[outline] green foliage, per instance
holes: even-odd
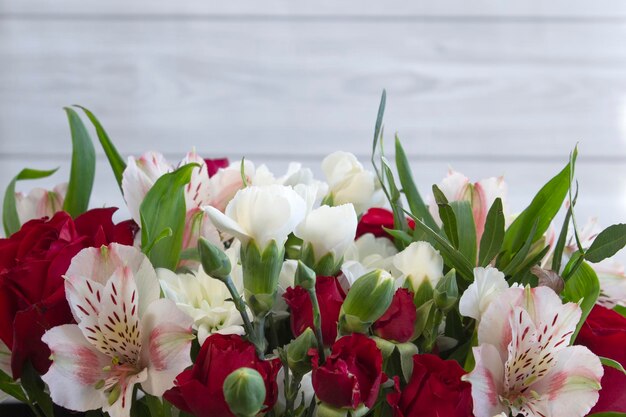
[[[73,149],[69,183],[64,203],[64,210],[69,213],[72,217],[76,217],[85,212],[88,208],[90,198],[95,176],[95,150],[91,138],[78,114],[72,108],[65,108],[70,126]]]
[[[565,287],[562,293],[564,300],[572,302],[579,303],[582,311],[582,315],[575,332],[572,336],[571,340],[575,340],[579,331],[596,302],[600,292],[600,286],[598,278],[595,272],[588,263],[582,262],[579,267],[571,275],[565,284]]]
[[[615,224],[607,228],[600,233],[586,252],[584,257],[591,262],[596,263],[612,256],[620,250],[626,245],[626,224]]]
[[[22,180],[28,180],[45,178],[50,176],[56,172],[58,168],[51,170],[40,170],[25,168],[9,183],[5,192],[3,203],[3,224],[6,236],[8,237],[19,230],[21,226],[16,206],[15,191],[16,182]]]
[[[142,234],[141,238],[143,251],[147,254],[152,263],[156,267],[162,267],[174,270],[178,264],[182,247],[186,210],[184,194],[184,186],[190,181],[192,170],[198,165],[194,164],[186,164],[175,171],[161,176],[146,195],[140,207],[141,225]]]
[[[487,215],[483,234],[481,238],[478,264],[483,267],[489,264],[500,251],[504,239],[505,229],[505,220],[503,210],[502,200],[498,197],[492,205]]]

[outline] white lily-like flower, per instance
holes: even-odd
[[[421,241],[412,243],[394,257],[394,265],[403,275],[404,279],[409,283],[415,293],[424,282],[430,282],[431,286],[434,288],[439,280],[443,277],[443,259],[437,250],[428,242]]]
[[[222,232],[236,237],[245,247],[250,240],[254,240],[261,250],[273,241],[280,247],[284,246],[288,236],[303,219],[306,211],[305,201],[290,187],[278,185],[272,185],[264,187],[250,186],[240,190],[230,202],[223,213],[213,206],[205,206],[204,208],[215,226]]]
[[[357,214],[362,214],[369,208],[380,205],[383,200],[383,196],[380,184],[373,172],[364,169],[363,165],[357,160],[356,156],[348,152],[338,151],[327,156],[322,163],[322,169],[328,182],[329,188],[329,195],[334,205],[339,205],[349,203],[353,204]]]
[[[294,234],[298,237],[303,240],[303,248],[308,244],[312,248],[315,262],[330,254],[337,261],[341,260],[349,246],[354,242],[358,220],[356,213],[352,204],[345,204],[338,206],[322,206],[310,212],[296,228]]]
[[[165,391],[173,386],[175,377],[190,364],[190,348],[192,338],[192,318],[180,311],[172,301],[159,298],[159,287],[156,272],[147,258],[134,247],[112,244],[108,247],[84,249],[74,257],[66,275],[65,290],[72,313],[77,323],[55,327],[45,333],[42,339],[51,349],[52,366],[43,377],[49,388],[52,399],[56,404],[72,410],[83,411],[101,408],[113,417],[129,417],[134,384],[139,384],[146,393],[161,397]]]
[[[68,184],[64,183],[55,186],[53,190],[48,190],[41,188],[34,188],[26,195],[20,192],[15,193],[16,207],[20,223],[23,224],[33,219],[37,219],[45,217],[53,217],[56,212],[63,210],[63,206]]]
[[[154,152],[148,152],[137,158],[130,156],[127,162],[127,166],[123,173],[122,186],[125,201],[132,217],[138,225],[141,225],[140,216],[140,207],[147,193],[161,176],[172,171],[173,167],[168,163],[162,154]]]
[[[469,201],[472,206],[473,215],[476,228],[477,241],[480,242],[484,230],[486,218],[489,210],[496,198],[501,198],[504,206],[506,202],[507,186],[502,177],[492,177],[484,179],[472,184],[469,179],[459,172],[450,169],[448,175],[438,186],[443,193],[450,202],[457,201]],[[441,225],[437,204],[432,203],[429,206],[429,211],[437,223]],[[435,199],[430,197],[431,202]]]
[[[603,374],[603,368],[598,357],[584,346],[569,346],[572,335],[581,316],[581,308],[575,303],[562,304],[558,295],[548,287],[526,288],[513,287],[504,291],[492,302],[483,316],[478,328],[478,347],[473,348],[476,365],[475,369],[465,377],[471,384],[475,417],[490,417],[500,413],[533,417],[581,417],[587,414],[599,398],[600,381]]]
[[[462,316],[474,318],[479,321],[493,300],[497,298],[503,291],[509,288],[508,284],[503,273],[497,269],[492,267],[483,268],[478,267],[474,269],[474,280],[464,292],[459,301],[459,311]]]

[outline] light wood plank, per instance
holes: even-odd
[[[362,154],[368,150],[381,88],[388,88],[387,133],[399,132],[412,156],[424,158],[488,158],[564,160],[576,141],[581,141],[582,154],[601,160],[623,161],[626,157],[626,25],[591,23],[464,23],[364,22],[360,23],[318,22],[90,21],[5,20],[0,26],[0,153],[11,159],[33,152],[68,155],[68,129],[61,107],[76,102],[90,107],[128,153],[136,154],[150,148],[173,153],[195,146],[204,153],[286,156],[305,154],[319,158],[339,147]]]
[[[0,3],[0,13],[12,13],[57,15],[86,14],[93,15],[112,14],[127,15],[238,16],[377,16],[432,16],[513,17],[545,17],[608,18],[623,17],[626,13],[626,4],[620,0],[554,0],[550,1],[534,0],[495,1],[491,0],[472,0],[416,1],[394,0],[381,1],[369,0],[344,0],[340,2],[331,0],[320,0],[313,2],[295,2],[291,0],[268,0],[260,2],[251,0],[227,1],[183,0],[179,1],[163,0],[110,0],[106,1],[92,0],[33,0],[25,1],[3,0]]]

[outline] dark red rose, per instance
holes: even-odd
[[[312,350],[312,362],[313,366],[312,383],[317,397],[322,401],[334,407],[349,407],[355,410],[362,402],[367,407],[371,407],[376,401],[383,376],[382,369],[382,354],[373,340],[362,334],[355,333],[351,335],[343,337],[336,341],[332,348],[332,352],[323,365],[318,365],[318,355],[316,350]]]
[[[229,166],[229,160],[226,158],[219,158],[215,159],[204,159],[205,163],[207,167],[208,175],[210,177],[214,176],[220,168],[225,168]]]
[[[394,228],[394,219],[393,212],[384,208],[370,208],[361,218],[357,226],[356,237],[357,239],[364,234],[370,233],[378,237],[383,237],[392,238],[383,228],[392,229]],[[409,226],[412,230],[415,226],[415,222],[411,219],[407,219]]]
[[[319,276],[316,281],[316,293],[320,309],[322,335],[325,346],[331,346],[334,342],[337,336],[337,324],[341,307],[346,296],[336,277],[331,277]],[[294,288],[288,287],[283,297],[289,307],[291,312],[290,319],[291,328],[293,335],[297,337],[309,327],[313,328],[313,319],[312,304],[308,292],[300,286]]]
[[[392,393],[387,395],[387,399],[394,411],[394,417],[469,417],[473,415],[473,404],[471,394],[471,385],[460,378],[466,373],[455,360],[444,360],[435,355],[429,354],[418,354],[413,357],[413,371],[410,381],[401,392]]]
[[[400,288],[395,293],[391,304],[385,313],[373,324],[372,328],[375,334],[384,339],[401,343],[408,342],[413,335],[417,315],[415,306],[413,302],[413,293],[404,288]]]
[[[591,312],[581,329],[575,343],[588,347],[596,355],[613,359],[626,367],[626,318],[612,310],[596,305]],[[626,412],[626,376],[616,369],[604,366],[605,372],[601,382],[600,398],[589,414],[604,412]]]
[[[41,375],[48,370],[50,352],[46,344],[40,341],[43,333],[54,326],[74,322],[65,297],[64,282],[62,276],[67,270],[73,257],[83,248],[104,245],[114,242],[129,245],[133,243],[136,226],[132,221],[113,225],[112,216],[116,208],[90,210],[74,220],[66,212],[59,212],[51,219],[44,218],[30,221],[24,224],[21,229],[9,238],[0,239],[0,338],[12,352],[11,363],[13,378],[19,378],[25,363],[29,360]]]
[[[223,383],[227,376],[234,371],[242,367],[246,367],[258,370],[265,382],[266,389],[265,410],[269,409],[274,406],[278,393],[276,377],[281,366],[280,359],[268,360],[262,360],[258,358],[254,346],[237,335],[229,335],[213,334],[206,339],[192,368],[182,372],[175,380],[175,387],[167,391],[163,396],[177,407],[186,412],[191,413],[197,417],[233,417],[223,395]]]

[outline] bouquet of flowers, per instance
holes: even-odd
[[[123,160],[97,118],[88,110],[67,108],[73,147],[69,182],[50,190],[37,188],[25,195],[15,192],[16,182],[49,176],[55,172],[25,169],[10,183],[4,197],[3,223],[7,237],[0,242],[0,390],[29,406],[34,415],[51,417],[62,408],[94,416],[303,417],[438,417],[562,417],[626,415],[626,276],[623,266],[611,259],[626,243],[626,224],[617,224],[600,231],[595,221],[578,230],[576,214],[575,148],[563,169],[543,186],[527,207],[513,216],[506,204],[506,185],[502,178],[489,178],[473,183],[459,172],[451,171],[426,199],[418,191],[403,146],[396,136],[394,161],[385,156],[381,129],[386,96],[383,92],[374,133],[371,171],[348,152],[334,152],[322,161],[323,180],[315,179],[311,170],[293,162],[281,177],[248,160],[203,159],[193,151],[174,166],[155,151]],[[132,220],[113,222],[114,208],[88,209],[95,168],[95,148],[79,112],[84,110],[108,159]]]

